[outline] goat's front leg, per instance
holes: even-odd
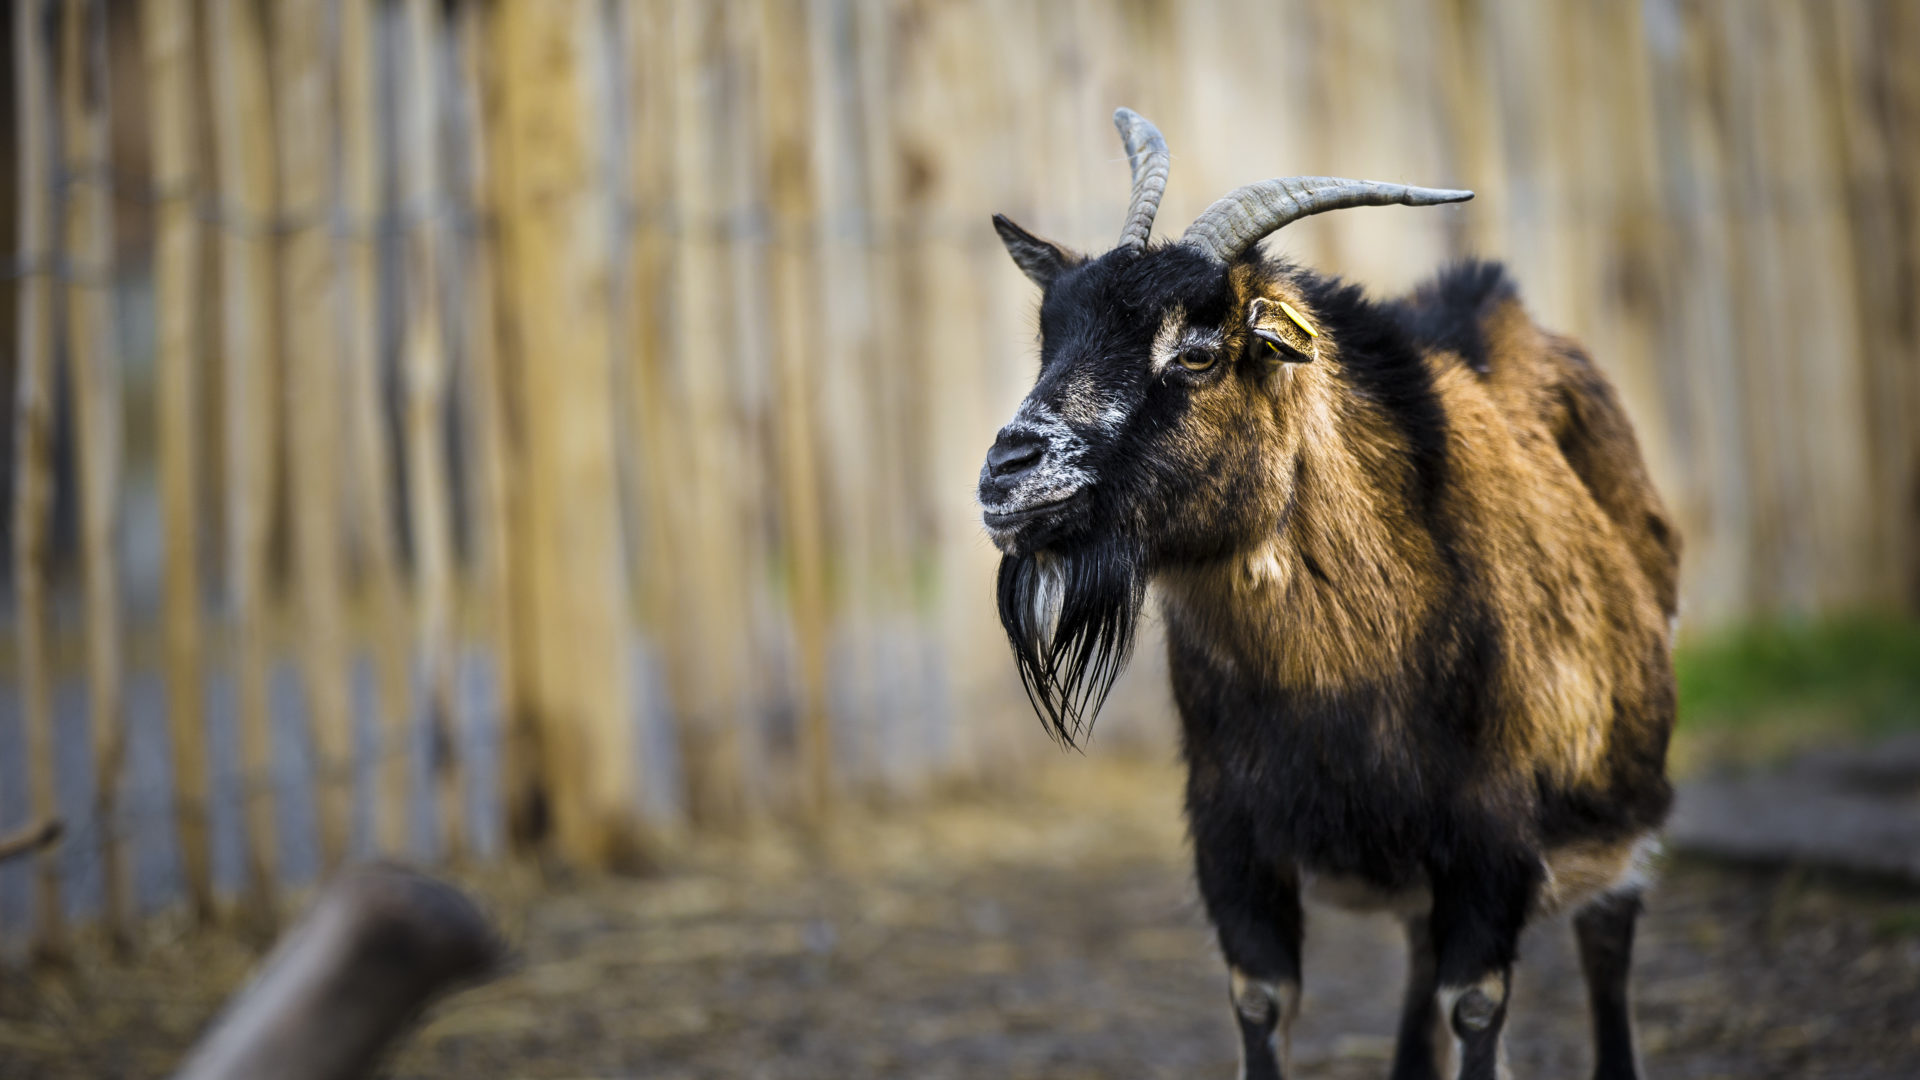
[[[1495,1080],[1502,1073],[1501,1042],[1519,936],[1540,880],[1540,862],[1522,849],[1476,848],[1430,868],[1434,900],[1429,925],[1434,950],[1436,989],[1433,1000],[1439,1017],[1453,1036],[1452,1056],[1458,1080]]]
[[[1290,1027],[1299,1007],[1301,947],[1303,924],[1297,874],[1292,866],[1258,857],[1249,831],[1235,824],[1211,829],[1196,828],[1195,841],[1198,884],[1229,968],[1230,999],[1241,1038],[1242,1080],[1282,1080],[1286,1072]]]

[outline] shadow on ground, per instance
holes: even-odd
[[[847,812],[827,842],[811,845],[781,837],[703,846],[655,878],[535,883],[498,869],[471,878],[518,944],[519,964],[506,978],[440,1005],[393,1066],[394,1077],[1125,1077],[1231,1077],[1236,1070],[1221,968],[1193,894],[1177,810],[1175,770],[1072,757],[1047,770],[1044,783],[1016,794],[948,799],[926,809]],[[1920,1074],[1920,895],[1775,871],[1677,861],[1650,902],[1634,991],[1650,1077],[1909,1077]],[[128,965],[85,960],[67,973],[0,974],[0,1077],[163,1076],[252,960],[243,943],[219,934],[163,935]],[[1295,1040],[1299,1077],[1383,1077],[1403,963],[1392,924],[1316,909],[1310,919],[1306,1002]],[[1539,926],[1527,939],[1510,1047],[1516,1077],[1578,1077],[1588,1071],[1582,991],[1564,923]]]

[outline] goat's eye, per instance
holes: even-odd
[[[1177,359],[1182,367],[1194,372],[1204,371],[1213,366],[1217,358],[1217,353],[1213,350],[1190,348],[1179,353]]]

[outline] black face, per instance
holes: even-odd
[[[1158,565],[1224,553],[1239,541],[1228,533],[1248,516],[1225,511],[1261,487],[1273,410],[1258,406],[1273,365],[1250,354],[1251,335],[1228,268],[1188,247],[1117,250],[1092,261],[1078,261],[1005,223],[1001,231],[1017,261],[1045,288],[1040,314],[1041,366],[1036,384],[990,450],[978,484],[987,532],[1005,556],[1000,571],[998,606],[1030,697],[1055,734],[1070,743],[1088,725],[1126,657],[1149,575]]]
[[[979,480],[979,497],[989,535],[1004,553],[1017,554],[1070,550],[1118,532],[1146,541],[1154,511],[1173,508],[1162,501],[1164,477],[1155,468],[1186,428],[1195,393],[1233,376],[1241,336],[1229,328],[1233,299],[1226,270],[1191,249],[1168,247],[1138,253],[1121,250],[1066,269],[1047,286],[1040,310],[1041,366],[1038,381],[989,452]]]

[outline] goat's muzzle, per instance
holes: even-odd
[[[1063,425],[1021,419],[1003,428],[989,451],[979,479],[978,496],[988,534],[1002,552],[1033,551],[1059,531],[1091,479],[1079,463],[1080,446]]]

